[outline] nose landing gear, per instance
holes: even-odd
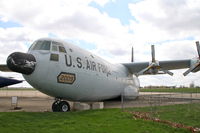
[[[56,100],[52,105],[52,111],[55,112],[66,112],[70,111],[70,106],[68,102],[59,100]]]

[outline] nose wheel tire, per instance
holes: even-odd
[[[60,112],[66,112],[70,111],[70,107],[69,103],[65,101],[61,101],[59,104],[59,108]]]
[[[70,106],[68,102],[64,101],[55,101],[52,105],[52,111],[55,112],[66,112],[70,111]]]

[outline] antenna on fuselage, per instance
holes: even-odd
[[[134,62],[134,49],[132,45],[132,49],[131,58],[131,62]]]

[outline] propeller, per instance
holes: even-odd
[[[142,70],[136,74],[137,76],[145,74],[168,74],[172,76],[173,74],[173,73],[167,70],[162,69],[160,65],[159,66],[159,62],[155,59],[155,49],[154,45],[151,45],[151,50],[152,60],[149,65],[149,66]],[[164,73],[159,73],[159,71],[161,71]]]
[[[155,62],[156,62],[155,57],[155,49],[154,45],[151,45],[151,51],[152,59],[152,63]]]
[[[194,71],[196,68],[200,68],[200,48],[199,41],[196,41],[196,45],[198,54],[198,60],[197,58],[196,63],[191,66],[188,70],[183,73],[184,76],[188,75],[189,73]]]

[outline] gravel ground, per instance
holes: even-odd
[[[0,90],[0,112],[14,112],[18,111],[35,112],[51,112],[51,106],[54,101],[54,98],[46,95],[38,91],[30,90],[32,91],[21,91],[23,90],[18,91],[12,90],[13,91]],[[120,101],[108,101],[104,102],[104,108],[112,108],[131,107],[135,107],[152,106],[156,106],[174,104],[180,104],[196,102],[200,102],[200,94],[182,93],[140,93],[140,95],[138,99],[129,101],[125,100],[123,105]],[[18,101],[17,105],[11,103],[12,96],[16,96],[18,97]],[[13,108],[18,107],[18,110]]]

